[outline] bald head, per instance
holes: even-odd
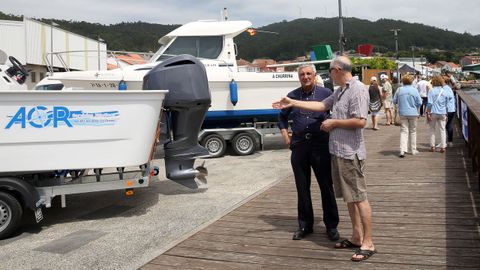
[[[336,84],[342,86],[342,87],[346,85],[346,83],[352,79],[352,63],[350,59],[348,57],[344,56],[336,56],[338,57],[334,58],[330,64],[330,77],[333,81]]]
[[[334,58],[330,64],[330,67],[333,68],[337,68],[343,71],[347,72],[351,72],[352,70],[352,63],[350,59],[348,57],[344,56],[338,56]]]

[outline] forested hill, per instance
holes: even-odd
[[[374,22],[355,18],[343,18],[344,34],[347,39],[346,50],[356,49],[359,44],[369,43],[375,45],[375,51],[384,53],[389,51],[393,53],[395,49],[395,42],[393,33],[390,29],[400,29],[398,39],[399,49],[405,55],[411,56],[411,46],[415,46],[417,56],[421,53],[427,54],[430,49],[448,50],[452,53],[456,51],[466,51],[480,47],[480,35],[474,36],[468,33],[460,34],[455,32],[421,24],[387,19],[382,19]],[[277,59],[290,59],[295,56],[302,55],[306,50],[310,50],[312,45],[319,44],[330,44],[333,50],[338,50],[338,18],[318,18],[314,19],[299,19],[288,22],[284,21],[265,26],[260,29],[279,33],[278,35],[259,32],[256,36],[251,37],[243,33],[237,40],[241,56],[247,59],[263,56]],[[241,46],[248,42],[248,46]]]
[[[346,50],[355,49],[358,44],[369,43],[375,45],[375,52],[393,52],[395,46],[393,33],[389,29],[400,28],[398,41],[401,54],[411,56],[411,46],[416,46],[416,55],[422,54],[429,58],[434,57],[429,53],[429,49],[447,50],[447,60],[459,61],[455,57],[455,51],[459,55],[474,48],[478,48],[480,44],[480,35],[473,36],[467,33],[460,34],[455,32],[421,24],[387,19],[382,19],[374,22],[355,18],[344,18],[344,31],[347,39]],[[330,44],[334,50],[338,50],[338,18],[316,18],[314,19],[299,19],[291,21],[284,21],[257,28],[260,30],[271,31],[279,34],[271,34],[258,31],[256,35],[251,36],[246,33],[240,35],[235,39],[239,49],[239,57],[249,60],[262,57],[266,57],[278,60],[291,59],[306,53],[314,44]],[[95,39],[99,36],[106,41],[110,50],[122,50],[147,52],[159,49],[158,39],[180,25],[165,25],[140,22],[127,22],[110,25],[104,25],[96,23],[59,20],[54,20],[62,28]],[[13,20],[22,20],[19,16],[5,14],[0,12],[0,19]],[[36,19],[48,23],[50,19]]]

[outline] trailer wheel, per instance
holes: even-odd
[[[12,233],[13,233],[18,226],[21,220],[23,214],[23,210],[21,205],[19,201],[13,196],[9,194],[4,192],[0,192],[0,239],[3,239],[7,237]]]
[[[214,158],[223,156],[226,150],[226,143],[225,141],[220,135],[216,134],[212,134],[205,136],[201,143],[209,152],[210,156]]]
[[[242,156],[244,155],[248,155],[252,154],[255,150],[255,140],[253,136],[251,134],[243,132],[236,135],[234,137],[231,142],[232,142],[232,146],[235,153]]]

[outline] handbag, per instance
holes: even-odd
[[[394,123],[395,126],[400,126],[401,124],[400,114],[399,113],[398,106],[395,106],[395,110]]]
[[[372,102],[370,102],[369,107],[370,111],[377,112],[375,111],[379,111],[382,105],[381,101],[379,99],[378,101]]]

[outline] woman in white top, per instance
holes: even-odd
[[[382,89],[384,106],[386,119],[386,125],[389,126],[394,123],[393,122],[393,116],[392,112],[394,108],[392,90],[392,86],[387,75],[383,73],[380,77],[382,81],[383,85]]]
[[[427,114],[427,119],[430,125],[430,151],[435,153],[435,132],[438,126],[440,133],[440,152],[443,153],[445,152],[446,144],[446,133],[445,129],[447,112],[447,106],[449,102],[453,99],[453,95],[449,91],[445,91],[443,87],[445,83],[443,79],[440,75],[436,75],[432,77],[432,84],[433,88],[429,91],[428,95]]]
[[[425,76],[423,75],[422,75],[421,79],[417,84],[417,88],[421,98],[422,98],[422,105],[420,108],[420,115],[423,116],[426,111],[427,101],[428,97],[428,93],[431,88],[431,86],[429,82],[427,81]]]

